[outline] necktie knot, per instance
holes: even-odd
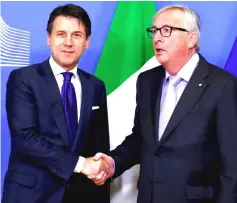
[[[64,82],[67,83],[69,83],[70,82],[73,75],[73,73],[71,72],[63,72],[62,74],[64,78]]]
[[[174,87],[176,87],[176,85],[180,82],[182,78],[177,75],[172,75],[168,77],[168,83]]]

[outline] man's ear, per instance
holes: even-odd
[[[50,40],[51,42],[50,38],[50,35],[47,31],[47,43],[49,47],[50,45]]]
[[[196,32],[193,32],[189,33],[189,43],[188,44],[189,48],[191,48],[195,47],[196,43],[197,45],[198,39],[198,33]]]
[[[89,45],[90,41],[90,36],[88,36],[85,43],[85,49],[87,49]]]

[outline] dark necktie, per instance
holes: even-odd
[[[71,83],[71,79],[73,75],[73,73],[69,72],[63,72],[64,80],[62,88],[62,97],[66,119],[69,136],[69,141],[70,147],[72,147],[75,137],[78,125],[77,108],[77,103],[75,91],[73,84]]]

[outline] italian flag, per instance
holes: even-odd
[[[131,134],[133,125],[136,102],[136,81],[139,73],[148,69],[153,68],[159,65],[158,61],[155,59],[152,44],[152,40],[147,37],[146,28],[151,27],[152,23],[152,19],[156,11],[155,4],[154,2],[125,2],[121,1],[117,5],[113,20],[104,45],[96,70],[95,75],[105,82],[107,92],[110,135],[110,140],[111,150],[113,149],[123,141],[127,135]],[[139,166],[135,166],[127,171],[121,176],[111,183],[111,203],[120,203],[124,202],[129,203],[135,203],[137,196],[137,180],[139,173]]]

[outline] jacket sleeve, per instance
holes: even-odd
[[[217,134],[220,150],[220,156],[221,160],[220,169],[220,186],[217,192],[217,203],[237,203],[237,155],[236,157],[237,151],[237,78],[232,78],[227,84],[224,89],[218,103],[217,113],[216,117],[217,121]]]
[[[139,86],[140,82],[140,78],[139,76],[137,82],[137,86],[136,103],[137,103],[135,111],[134,125],[132,130],[132,134],[128,135],[123,142],[112,151],[111,151],[109,155],[114,159],[115,165],[115,172],[112,178],[115,178],[119,176],[127,170],[133,166],[140,163],[141,140],[140,133],[140,109],[139,111],[140,105],[139,106],[140,96],[140,91]]]

